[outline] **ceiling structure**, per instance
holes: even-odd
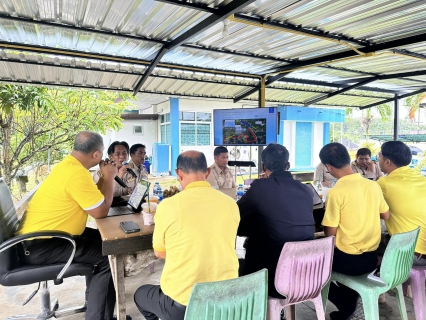
[[[265,84],[264,94],[267,103],[282,104],[354,107],[366,108],[388,102],[426,90],[426,0],[348,0],[344,1],[326,0],[157,0],[2,0],[0,4],[0,81],[17,83],[103,89],[168,96],[180,96],[251,101],[257,101]]]

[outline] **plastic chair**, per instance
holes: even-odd
[[[234,279],[222,281],[205,283],[199,283],[194,285],[186,310],[185,316],[185,320],[260,320],[264,320],[266,316],[267,288],[267,269],[263,269],[259,271],[249,275]]]
[[[411,284],[411,288],[413,300],[415,317],[416,320],[426,320],[426,306],[425,289],[426,267],[420,266],[413,266],[410,272],[409,280],[403,284],[403,291],[405,295],[407,292],[407,288],[409,283]]]
[[[334,237],[328,237],[312,241],[292,242],[286,242],[283,248],[277,266],[275,277],[275,286],[278,292],[286,297],[286,299],[268,298],[268,305],[267,320],[279,320],[280,316],[281,310],[286,307],[286,320],[295,319],[295,304],[311,300],[315,305],[318,319],[325,320],[324,308],[321,296],[321,290],[326,285],[330,278],[331,274],[334,245]]]
[[[408,279],[412,265],[413,256],[416,243],[420,228],[418,228],[412,231],[393,235],[390,240],[383,257],[382,263],[380,269],[380,278],[384,281],[381,283],[367,278],[368,274],[357,276],[349,276],[336,272],[332,272],[331,281],[336,281],[356,291],[360,294],[363,304],[365,320],[375,320],[379,319],[379,310],[377,302],[380,294],[386,292],[391,289],[395,288],[400,313],[403,320],[407,320],[407,315],[404,298],[402,290],[402,284]],[[329,283],[323,288],[323,299],[324,305],[328,295]]]

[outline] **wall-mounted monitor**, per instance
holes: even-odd
[[[214,120],[214,145],[223,145],[246,146],[256,145],[257,146],[265,146],[271,143],[276,143],[277,140],[278,114],[276,107],[268,107],[266,108],[251,108],[229,109],[217,109],[213,110]]]

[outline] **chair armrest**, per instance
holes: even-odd
[[[0,253],[4,251],[17,244],[29,239],[33,239],[50,237],[55,238],[61,238],[70,241],[73,246],[73,249],[70,256],[68,260],[54,281],[55,284],[59,284],[63,282],[62,278],[68,268],[72,262],[74,258],[76,247],[75,241],[72,235],[66,232],[58,231],[53,231],[46,230],[42,231],[36,232],[16,236],[3,242],[0,246]]]

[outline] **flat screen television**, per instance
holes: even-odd
[[[214,145],[251,146],[265,146],[271,143],[277,143],[278,113],[276,107],[269,107],[265,108],[250,108],[228,109],[213,109]]]

